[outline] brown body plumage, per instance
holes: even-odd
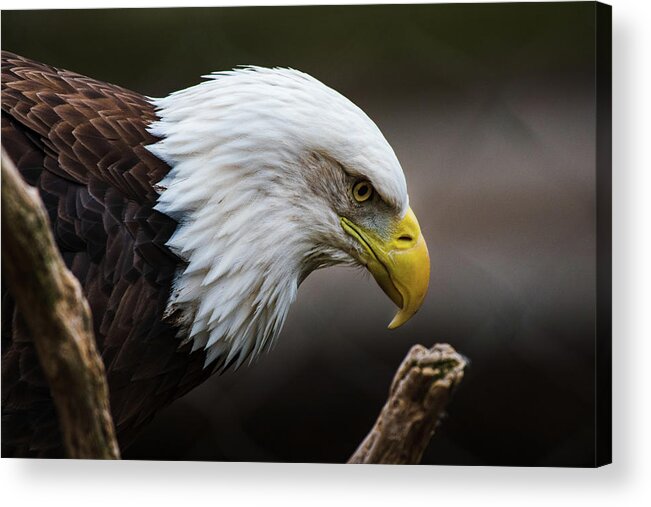
[[[210,372],[202,369],[205,354],[201,350],[191,353],[189,344],[180,348],[175,326],[162,319],[174,274],[181,261],[164,246],[177,224],[152,208],[157,195],[153,187],[170,169],[143,147],[156,141],[145,129],[156,117],[153,106],[141,95],[125,89],[4,52],[2,56],[2,144],[26,181],[37,188],[48,211],[55,238],[66,264],[82,284],[92,310],[96,340],[106,366],[114,418],[121,446],[126,447],[139,429],[161,408],[205,379]],[[53,403],[38,363],[32,340],[26,333],[5,286],[2,290],[2,456],[61,456],[62,450]]]

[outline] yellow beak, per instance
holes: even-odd
[[[344,217],[339,218],[343,229],[360,243],[364,250],[360,260],[369,270],[382,289],[400,309],[389,325],[389,329],[397,328],[409,320],[420,308],[427,292],[430,273],[430,262],[427,246],[423,237],[416,217],[410,207],[403,219],[397,223],[388,239],[383,239],[376,233],[363,228]]]

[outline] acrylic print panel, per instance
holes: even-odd
[[[55,244],[91,305],[94,338],[107,374],[112,420],[123,459],[309,462],[379,462],[468,465],[595,466],[610,462],[610,7],[592,2],[542,3],[32,11],[3,11],[2,25],[3,73],[3,213],[12,188],[5,185],[5,172],[15,168],[26,182],[37,187],[48,212]],[[34,347],[35,322],[58,317],[43,301],[32,271],[3,264],[3,386],[2,457],[94,456],[78,446],[112,424],[91,411],[66,421],[64,405],[76,406],[84,377],[72,376],[54,404],[50,395],[62,381],[42,372],[47,346]],[[3,259],[34,263],[29,247],[12,256],[30,232],[3,223]],[[210,80],[201,76],[246,65],[298,70],[313,77],[286,70],[242,70]],[[164,97],[202,82],[208,83],[152,104],[146,97]],[[400,306],[402,326],[385,328]]]

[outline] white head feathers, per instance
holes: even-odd
[[[181,310],[183,338],[193,340],[193,349],[207,349],[206,365],[215,362],[216,369],[235,359],[237,365],[268,347],[278,335],[301,280],[317,267],[353,260],[336,246],[336,236],[342,231],[335,214],[325,209],[326,202],[310,199],[309,185],[305,177],[306,165],[317,165],[320,156],[336,161],[348,174],[368,179],[387,204],[404,212],[409,207],[404,175],[395,154],[375,124],[352,102],[308,75],[294,70],[252,67],[207,75],[208,81],[154,101],[160,120],[150,125],[150,133],[162,139],[148,149],[171,166],[170,173],[158,184],[161,192],[156,209],[179,221],[179,226],[167,245],[188,264],[178,274],[167,311]]]

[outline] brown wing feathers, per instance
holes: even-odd
[[[153,200],[156,196],[151,186],[162,178],[168,170],[167,166],[144,149],[145,145],[154,142],[155,138],[146,132],[146,126],[156,118],[153,108],[143,96],[120,87],[97,81],[71,72],[56,69],[4,52],[3,57],[3,82],[2,109],[37,135],[56,165],[50,164],[47,168],[63,177],[86,184],[92,174],[128,196],[140,200]]]
[[[165,246],[177,223],[152,209],[157,197],[153,187],[170,168],[143,148],[157,140],[145,130],[155,118],[154,107],[142,96],[129,90],[3,52],[2,59],[2,144],[28,183],[37,187],[49,213],[55,238],[67,265],[82,284],[92,310],[96,337],[107,369],[113,414],[122,447],[126,446],[141,426],[160,408],[196,385],[208,375],[202,370],[203,353],[190,353],[188,346],[178,349],[177,329],[162,319],[174,274],[180,262]],[[61,448],[54,409],[31,342],[19,322],[24,316],[16,315],[11,299],[3,288],[3,338],[2,367],[3,455],[60,456]]]

